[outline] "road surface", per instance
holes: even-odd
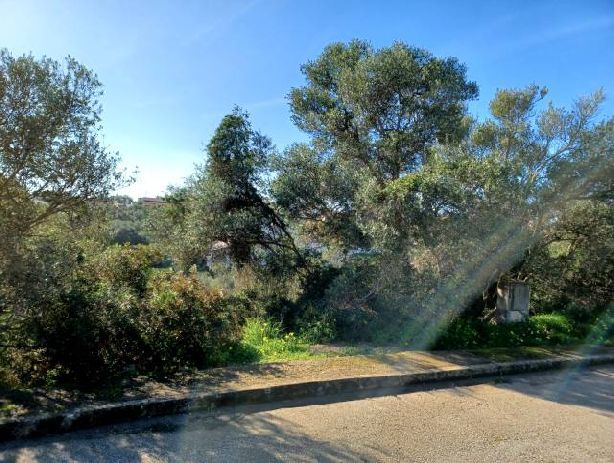
[[[614,462],[614,366],[604,366],[579,372],[567,371],[510,377],[490,383],[358,400],[340,397],[338,402],[315,405],[288,403],[230,410],[215,414],[197,413],[181,416],[168,417],[0,446],[0,462],[53,462],[68,461],[91,462],[216,462],[317,461],[482,462]]]

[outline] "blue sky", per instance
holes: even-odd
[[[222,116],[238,104],[251,113],[253,126],[271,137],[279,149],[306,138],[291,123],[285,98],[291,87],[303,84],[299,65],[316,57],[327,44],[361,37],[379,48],[398,40],[426,48],[438,56],[456,56],[467,65],[469,77],[480,85],[480,99],[469,106],[472,113],[481,118],[487,114],[487,105],[497,88],[521,87],[533,82],[550,88],[549,98],[557,105],[569,105],[574,98],[603,86],[609,98],[602,110],[602,116],[614,115],[614,1],[393,1],[326,1],[272,0],[236,1],[58,1],[0,0],[0,45],[15,54],[31,53],[59,58],[70,54],[97,73],[105,88],[103,121],[106,145],[120,153],[128,170],[139,169],[138,181],[125,191],[135,197],[159,194],[192,172],[194,163],[203,161],[203,148]]]

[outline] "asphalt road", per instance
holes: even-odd
[[[340,396],[341,402],[306,406],[296,403],[269,405],[264,408],[242,408],[215,414],[200,413],[151,420],[0,446],[0,462],[112,461],[117,462],[220,462],[313,461],[486,462],[614,462],[614,366],[605,366],[580,372],[570,371],[510,377],[491,383],[357,400]]]

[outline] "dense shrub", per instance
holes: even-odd
[[[100,255],[94,256],[88,264],[88,266],[97,279],[102,283],[116,287],[125,287],[138,294],[142,294],[145,290],[149,274],[151,273],[152,267],[162,261],[162,256],[159,250],[155,246],[141,245],[132,246],[126,244],[111,246],[103,251]]]
[[[578,340],[577,332],[568,318],[562,314],[553,313],[533,316],[524,322],[505,324],[496,324],[474,320],[469,320],[461,317],[454,320],[445,328],[436,341],[434,347],[438,349],[451,349],[485,347],[547,346],[552,345],[563,345],[572,343]]]
[[[27,379],[39,380],[48,376],[48,371],[56,371],[59,377],[80,383],[93,382],[119,374],[130,365],[142,363],[143,344],[138,321],[147,280],[152,264],[159,260],[159,255],[155,249],[144,246],[111,246],[101,253],[88,256],[84,250],[72,249],[80,255],[77,259],[67,259],[64,247],[55,248],[47,246],[48,257],[54,264],[36,269],[36,273],[43,281],[53,275],[52,287],[40,291],[36,298],[29,297],[25,302],[26,309],[13,327],[14,332],[13,341],[42,349],[39,356],[21,354],[20,358],[23,371],[28,373]],[[65,268],[70,263],[72,268]]]
[[[326,303],[324,295],[340,271],[324,264],[314,257],[304,268],[291,274],[281,275],[267,275],[260,269],[255,270],[245,268],[234,271],[234,278],[237,283],[233,289],[243,297],[247,298],[251,307],[252,318],[258,318],[274,320],[279,323],[283,331],[298,333],[302,339],[315,343],[332,341],[336,335],[336,331],[334,314]],[[207,277],[206,281],[209,286],[213,281]],[[217,271],[215,275],[223,273]]]
[[[246,302],[236,297],[226,297],[219,291],[212,291],[203,286],[195,275],[167,272],[161,272],[153,276],[148,283],[147,290],[139,315],[139,330],[148,355],[146,363],[153,370],[166,370],[182,366],[202,367],[223,363],[228,351],[239,342],[241,335],[241,324],[246,312]]]
[[[136,318],[138,311],[137,302],[130,293],[107,286],[93,287],[87,282],[75,282],[71,289],[43,307],[31,307],[22,320],[22,328],[33,345],[43,347],[44,362],[39,362],[38,375],[47,375],[47,370],[57,370],[61,377],[83,383],[87,383],[119,373],[127,365],[138,362],[139,352],[142,352]],[[31,379],[40,379],[37,374]]]
[[[606,311],[599,316],[594,322],[585,337],[585,341],[587,344],[600,345],[614,346],[614,307],[609,307]]]
[[[323,302],[326,311],[330,312],[335,321],[337,335],[341,340],[353,342],[358,341],[371,341],[377,331],[374,327],[380,314],[378,310],[379,306],[376,293],[371,289],[376,285],[375,281],[378,276],[378,260],[369,256],[363,256],[353,259],[348,262],[330,284],[324,295]]]
[[[336,324],[331,312],[317,310],[315,307],[308,307],[304,311],[301,318],[297,324],[300,335],[302,339],[311,344],[319,344],[331,342],[336,339]]]
[[[573,335],[573,326],[570,320],[563,314],[552,313],[550,314],[541,314],[530,317],[528,321],[528,331],[529,339],[533,342],[546,345],[551,344],[563,345],[568,344],[574,340]]]
[[[530,278],[532,289],[532,306],[536,311],[563,310],[575,320],[582,322],[593,321],[596,315],[603,311],[612,300],[612,289],[614,282],[614,209],[608,201],[581,200],[569,202],[567,209],[539,243],[535,245],[522,265],[522,272]]]
[[[130,295],[122,291],[113,291],[108,287],[98,287],[92,283],[92,272],[85,268],[83,247],[72,241],[68,241],[50,233],[49,237],[32,239],[12,263],[11,272],[7,272],[0,288],[3,294],[0,298],[4,317],[3,332],[3,344],[7,345],[5,361],[16,375],[29,382],[44,379],[53,371],[80,381],[91,376],[98,377],[113,369],[109,362],[114,362],[117,358],[113,351],[116,347],[113,337],[124,323],[116,321],[131,303],[123,298]],[[116,352],[120,354],[125,351],[120,342]],[[126,338],[123,334],[119,334],[120,341]]]
[[[440,349],[464,349],[477,347],[482,340],[482,337],[479,328],[479,322],[472,320],[468,320],[464,318],[457,318],[450,323],[436,341],[435,346],[433,347]]]
[[[118,244],[130,244],[134,245],[143,244],[148,244],[148,239],[144,236],[133,229],[127,228],[121,228],[113,234],[111,239],[113,243]]]
[[[181,367],[198,367],[223,363],[232,346],[239,343],[242,323],[247,311],[248,301],[207,289],[194,274],[184,274],[152,267],[161,257],[154,248],[146,246],[111,246],[98,255],[79,251],[76,258],[68,259],[76,250],[45,242],[44,257],[31,267],[29,271],[33,278],[33,290],[22,298],[23,311],[13,314],[3,332],[3,341],[14,347],[4,353],[4,361],[25,382],[48,382],[50,377],[83,385],[111,379],[130,371],[166,373]]]

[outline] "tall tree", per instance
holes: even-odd
[[[422,321],[413,320],[413,335],[432,332],[440,321],[472,304],[481,293],[487,297],[493,284],[502,278],[528,278],[544,284],[546,272],[536,277],[536,268],[570,265],[563,271],[548,275],[551,280],[559,278],[558,286],[568,288],[574,285],[585,301],[607,300],[607,282],[611,281],[612,242],[605,237],[611,214],[614,143],[613,119],[599,122],[595,120],[603,95],[599,92],[577,100],[571,109],[556,108],[552,104],[539,113],[538,104],[546,96],[546,90],[531,85],[526,89],[500,90],[491,103],[491,119],[473,126],[470,137],[459,144],[440,145],[433,148],[431,162],[424,169],[390,182],[383,188],[366,189],[363,194],[365,215],[360,222],[384,256],[404,256],[398,266],[409,271],[397,272],[401,278],[388,287],[396,292],[407,282],[413,285],[407,305],[414,304]],[[586,255],[594,263],[599,262],[603,273],[597,277],[584,270],[586,285],[580,285],[581,277],[571,267],[587,264]],[[373,287],[379,287],[395,273],[386,257],[387,265],[382,267]],[[565,249],[564,256],[549,260],[552,242]],[[522,265],[528,253],[533,254],[530,265]],[[586,286],[590,286],[595,293],[588,299]],[[422,287],[416,283],[416,274],[429,278],[420,278]],[[595,225],[600,230],[588,233],[590,225]],[[544,292],[554,300],[552,289]],[[557,301],[564,300],[558,290]],[[592,236],[598,243],[589,243]]]
[[[94,73],[70,57],[62,64],[49,58],[36,59],[31,56],[14,57],[6,50],[0,50],[0,228],[6,238],[0,248],[9,251],[18,239],[27,235],[38,225],[59,212],[73,210],[89,200],[105,196],[123,180],[117,169],[118,158],[103,146],[100,139],[100,105],[101,85]]]
[[[240,266],[254,261],[256,250],[261,249],[277,254],[290,251],[298,257],[300,254],[284,221],[267,200],[265,187],[266,173],[274,147],[268,138],[253,130],[247,114],[236,108],[233,112],[223,118],[207,147],[207,159],[202,174],[195,180],[194,185],[190,217],[192,231],[198,234],[206,247],[218,240],[227,244],[233,261]]]
[[[357,161],[381,181],[398,178],[404,173],[414,171],[427,162],[428,149],[433,143],[460,140],[466,128],[463,124],[467,101],[478,96],[477,84],[467,80],[465,67],[454,58],[440,59],[423,50],[399,42],[387,48],[375,49],[366,42],[355,40],[347,44],[336,43],[327,47],[318,59],[303,65],[302,70],[307,80],[307,85],[292,90],[290,94],[292,117],[297,126],[313,136],[317,149],[334,151],[336,155]]]
[[[356,221],[361,208],[355,198],[365,187],[365,183],[374,182],[380,188],[406,174],[418,171],[428,164],[430,148],[437,143],[458,141],[467,133],[466,102],[478,95],[477,85],[467,79],[465,67],[454,58],[439,59],[424,50],[397,43],[388,48],[375,49],[365,42],[355,40],[349,43],[336,43],[328,46],[320,56],[302,67],[307,82],[305,86],[293,89],[290,94],[291,117],[297,126],[312,136],[311,146],[295,146],[286,151],[278,164],[279,174],[273,190],[277,201],[290,215],[308,226],[303,228],[318,232],[322,242],[339,244],[344,249],[369,246]]]

